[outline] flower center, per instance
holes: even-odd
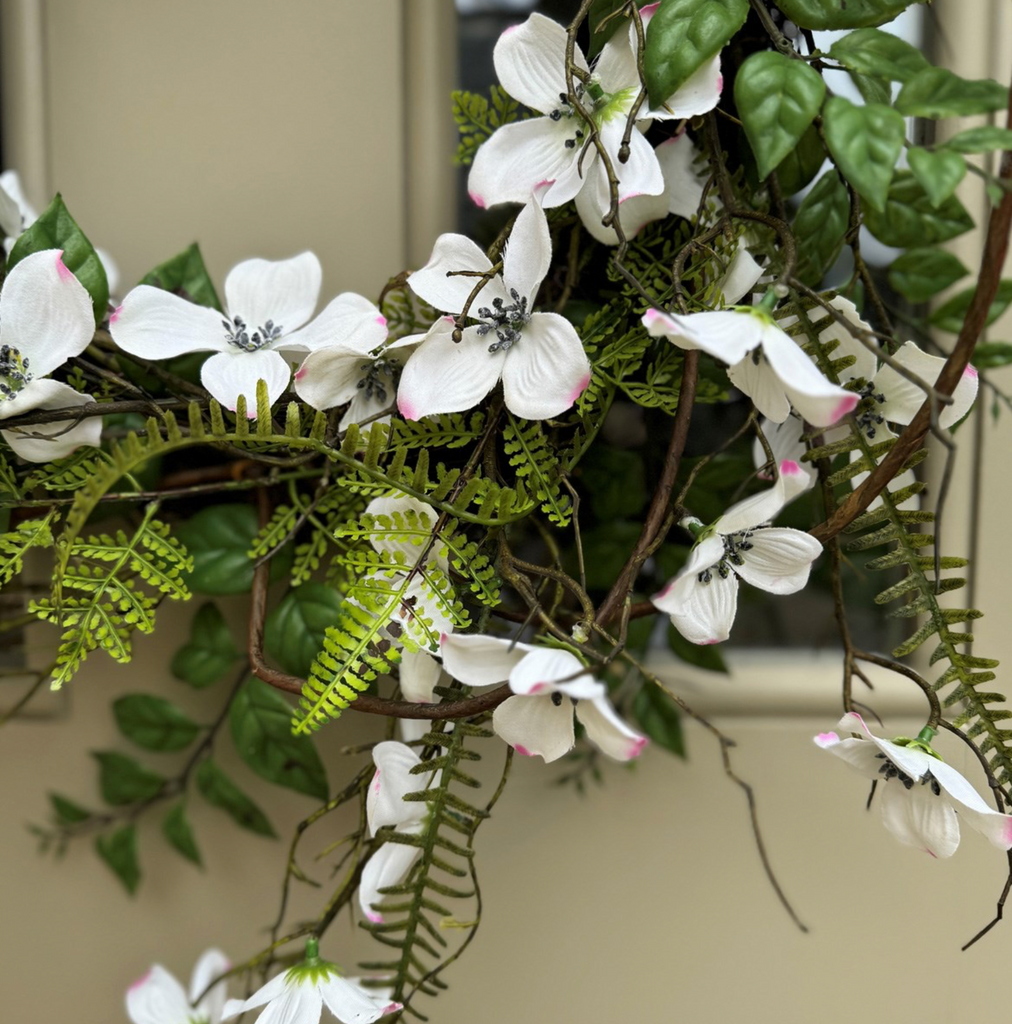
[[[276,326],[272,320],[267,320],[266,324],[257,328],[251,336],[248,332],[244,319],[237,315],[231,321],[221,320],[227,332],[225,336],[228,342],[245,352],[254,352],[279,339],[283,329],[280,325]]]
[[[361,364],[361,369],[364,374],[356,386],[364,391],[366,399],[375,399],[381,403],[387,403],[387,388],[393,386],[395,374],[399,367],[395,361],[381,357]]]
[[[752,542],[748,539],[753,530],[747,530],[736,533],[721,536],[724,546],[724,555],[718,563],[700,572],[697,576],[698,581],[704,584],[712,583],[714,571],[722,579],[726,579],[730,573],[732,565],[739,566],[745,564],[742,552],[750,550],[753,546]]]
[[[941,787],[932,774],[930,770],[925,771],[924,775],[916,780],[899,768],[882,753],[875,755],[884,762],[879,771],[886,781],[893,779],[898,779],[908,791],[918,782],[923,785],[929,785],[934,796],[941,796]]]
[[[34,377],[29,370],[29,359],[22,356],[19,350],[9,345],[5,344],[0,347],[0,401],[14,399]]]
[[[868,382],[857,391],[862,400],[855,416],[855,421],[857,425],[866,435],[870,439],[874,439],[877,428],[884,422],[884,418],[876,408],[887,400],[885,394],[875,392],[873,382]]]
[[[531,314],[527,309],[528,301],[526,297],[521,297],[515,289],[510,289],[510,296],[514,301],[510,304],[506,305],[501,297],[493,298],[492,307],[483,307],[478,310],[478,317],[489,322],[478,325],[477,332],[480,337],[494,330],[498,340],[487,347],[489,352],[507,351],[519,340],[523,327],[530,322]]]

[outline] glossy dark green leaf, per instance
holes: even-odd
[[[818,29],[844,29],[880,25],[891,20],[902,11],[913,4],[914,0],[778,0],[777,6],[786,18],[803,28]]]
[[[92,817],[92,812],[63,796],[53,792],[49,792],[48,797],[57,819],[61,824],[68,825],[77,824],[87,820]]]
[[[112,706],[117,725],[124,735],[142,748],[155,751],[176,751],[184,749],[192,743],[200,731],[198,725],[173,703],[164,698],[148,694],[130,694],[118,698]]]
[[[904,85],[895,101],[896,110],[905,115],[932,118],[954,117],[985,113],[1005,109],[1008,101],[1008,89],[994,80],[967,80],[943,68],[929,67],[909,79]]]
[[[258,530],[257,514],[251,506],[242,504],[222,504],[202,509],[179,527],[177,535],[193,557],[195,567],[186,580],[191,589],[199,593],[213,595],[245,593],[250,591],[255,564],[248,554]],[[272,560],[271,579],[278,578],[286,572],[291,558],[289,545]]]
[[[667,636],[668,647],[680,660],[704,670],[726,674],[728,670],[722,654],[720,645],[704,645],[694,644],[687,640],[674,626],[669,624]]]
[[[651,106],[659,107],[705,63],[716,56],[747,19],[749,8],[748,0],[662,0],[648,26],[644,59],[644,74]]]
[[[141,876],[137,852],[137,837],[136,828],[132,823],[115,831],[97,836],[95,843],[96,850],[100,857],[119,879],[131,896],[136,892]]]
[[[885,79],[850,71],[850,76],[866,103],[891,106],[891,84]]]
[[[929,63],[920,50],[891,33],[870,27],[851,32],[831,44],[829,55],[850,70],[867,75],[903,82],[929,67]]]
[[[1000,367],[1012,364],[1012,344],[1004,342],[988,342],[977,345],[972,358],[972,364],[978,369],[988,369]]]
[[[593,0],[588,15],[590,39],[587,56],[590,61],[598,55],[605,44],[620,29],[628,31],[630,23],[628,19],[620,15],[609,17],[626,7],[627,0]]]
[[[734,96],[736,105],[751,147],[756,156],[759,178],[764,179],[794,149],[820,109],[826,90],[823,78],[803,61],[792,60],[775,50],[752,54],[745,60],[735,79]]]
[[[934,152],[918,147],[911,147],[907,154],[910,169],[935,208],[941,205],[954,191],[966,173],[967,168],[964,158],[958,153],[942,149]]]
[[[197,611],[192,621],[189,641],[176,651],[170,666],[173,675],[195,687],[202,688],[213,684],[228,670],[239,654],[229,628],[217,606],[211,602],[206,602]]]
[[[945,142],[944,148],[954,150],[961,153],[978,153],[999,150],[1012,150],[1012,129],[989,126],[982,126],[965,130],[957,134]]]
[[[930,322],[939,329],[955,334],[959,333],[976,289],[968,287],[951,298],[935,310],[930,317]],[[1012,303],[1012,279],[1005,279],[1000,282],[994,299],[988,311],[985,325],[990,325],[998,319]]]
[[[778,181],[783,195],[788,197],[798,192],[810,183],[821,169],[826,157],[826,151],[816,127],[812,125],[804,133],[793,150],[785,156],[776,169]]]
[[[291,729],[293,707],[281,694],[257,678],[250,678],[233,700],[229,713],[230,729],[237,751],[251,769],[269,781],[323,801],[327,800],[329,793],[326,771],[309,735],[293,736]]]
[[[40,217],[19,236],[8,258],[8,270],[30,254],[47,249],[63,249],[63,264],[71,270],[91,296],[96,323],[101,323],[107,315],[109,291],[105,270],[94,248],[65,206],[61,197],[58,193]]]
[[[931,300],[969,272],[959,259],[951,253],[935,248],[914,248],[904,253],[891,264],[888,273],[890,286],[912,302],[917,303]]]
[[[635,696],[633,703],[633,716],[648,737],[655,743],[677,756],[685,757],[685,750],[679,712],[672,699],[658,687],[646,682]]]
[[[321,583],[311,581],[292,589],[268,615],[265,624],[265,649],[286,672],[305,678],[315,657],[322,648],[325,629],[334,623],[343,598],[336,590]]]
[[[845,177],[868,204],[880,211],[884,209],[896,162],[903,147],[905,123],[901,115],[889,107],[877,104],[856,105],[841,97],[833,96],[825,102],[823,129],[830,152]]]
[[[887,245],[903,248],[932,245],[960,235],[973,227],[973,220],[956,197],[951,196],[935,209],[919,181],[908,171],[900,170],[894,176],[884,213],[870,208],[865,211],[865,224],[875,237]]]
[[[151,798],[160,792],[166,780],[163,776],[143,766],[132,758],[114,751],[92,753],[99,764],[100,772],[100,789],[103,799],[112,806],[120,806],[127,805]]]
[[[221,304],[202,257],[198,243],[193,243],[185,250],[149,271],[138,284],[148,285],[172,292],[199,305],[211,307],[221,310]]]
[[[225,811],[242,827],[257,834],[272,837],[276,835],[269,821],[257,805],[237,787],[212,759],[207,759],[201,763],[196,772],[196,783],[200,792],[209,803]]]
[[[185,801],[180,801],[172,806],[163,819],[162,824],[162,832],[167,841],[183,856],[198,866],[202,866],[202,859],[193,834],[185,808]]]
[[[849,222],[850,206],[847,190],[835,169],[829,169],[818,181],[802,202],[794,219],[794,233],[798,241],[798,260],[796,273],[800,280],[814,287],[820,283],[825,272],[840,252]]]

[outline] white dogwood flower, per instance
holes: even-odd
[[[518,215],[504,250],[502,275],[495,274],[481,288],[467,312],[481,322],[464,328],[460,343],[452,341],[453,321],[440,319],[408,360],[401,377],[397,400],[401,415],[412,420],[439,413],[463,411],[477,404],[502,379],[505,404],[514,414],[530,420],[554,417],[571,407],[590,381],[590,365],[579,337],[571,323],[559,314],[532,312],[532,304],[551,263],[551,241],[544,212],[533,197]],[[438,238],[428,264],[407,279],[412,291],[435,308],[453,314],[461,314],[480,274],[491,271],[491,262],[474,242],[460,234],[444,234]]]
[[[204,994],[212,980],[229,969],[231,965],[227,957],[219,950],[211,948],[203,953],[194,967],[188,995],[177,979],[161,965],[153,965],[146,974],[129,987],[125,998],[127,1014],[132,1024],[220,1024],[227,995],[227,983],[223,981],[216,984]]]
[[[0,292],[0,422],[31,411],[83,405],[95,401],[91,395],[78,392],[69,385],[46,377],[70,358],[82,352],[92,340],[95,324],[90,294],[62,261],[62,250],[50,248],[27,256],[8,272]],[[64,457],[81,444],[99,445],[102,426],[101,417],[92,417],[75,424],[67,420],[0,430],[0,434],[17,455],[30,462],[45,462]]]
[[[566,754],[575,745],[574,710],[589,739],[607,755],[622,762],[639,756],[649,740],[630,728],[616,713],[607,696],[607,688],[589,673],[584,665],[570,652],[476,634],[444,636],[440,639],[444,670],[468,686],[493,685],[507,680],[514,695],[497,706],[493,714],[493,730],[521,755],[539,755],[548,763]]]
[[[309,323],[318,301],[323,271],[315,254],[307,252],[279,262],[253,258],[235,266],[225,279],[226,314],[188,301],[168,291],[143,284],[133,289],[110,318],[110,332],[116,344],[128,353],[152,360],[165,359],[196,351],[214,352],[201,369],[202,384],[227,409],[235,410],[239,394],[245,396],[248,417],[256,417],[256,385],[261,378],[266,383],[270,402],[275,402],[289,385],[292,361],[300,361],[306,353],[337,344],[366,353],[381,344],[387,335],[386,320],[369,300],[350,292],[337,296]]]
[[[336,965],[320,958],[317,938],[309,938],[306,943],[306,955],[303,961],[271,979],[247,1000],[229,999],[224,1008],[222,1020],[265,1006],[258,1019],[263,1024],[319,1024],[324,1005],[342,1024],[371,1024],[386,1015],[402,1008],[400,1003],[390,1001],[388,994],[381,989],[367,989],[360,985],[358,978],[344,977]]]
[[[836,727],[842,733],[859,733],[863,738],[841,738],[837,732],[821,733],[813,739],[817,745],[839,757],[867,779],[883,782],[880,804],[884,825],[902,843],[918,848],[937,858],[949,858],[958,848],[960,837],[960,819],[982,834],[998,849],[1012,849],[1012,815],[1004,814],[987,805],[965,777],[941,759],[927,744],[934,730],[925,730],[929,738],[886,740],[872,734],[859,714],[847,713]]]
[[[522,24],[505,30],[496,45],[493,57],[499,79],[508,94],[544,116],[514,122],[498,128],[477,151],[467,183],[472,200],[481,207],[507,202],[524,202],[538,186],[547,185],[543,203],[548,208],[565,204],[587,189],[586,200],[600,219],[611,204],[609,181],[596,146],[589,143],[591,127],[570,103],[565,75],[567,36],[564,26],[535,12]],[[630,136],[628,159],[623,163],[619,158],[629,115],[640,92],[635,25],[617,33],[605,45],[593,70],[577,45],[573,54],[574,65],[588,75],[586,83],[578,77],[574,80],[579,104],[589,115],[620,184],[620,201],[641,194],[658,195],[665,185],[654,151],[641,132],[635,128]],[[649,109],[645,101],[635,115],[641,124],[656,119],[684,119],[712,110],[719,100],[722,84],[718,56],[702,67],[660,107]],[[646,25],[657,5],[648,5],[640,14]]]
[[[713,644],[727,639],[736,614],[738,579],[774,594],[792,594],[806,585],[812,563],[822,550],[822,544],[801,530],[768,526],[785,505],[807,487],[807,477],[796,462],[785,461],[780,464],[778,478],[773,487],[737,503],[705,529],[698,520],[683,520],[683,525],[700,530],[685,566],[651,601],[660,610],[668,613],[675,628],[693,644]]]

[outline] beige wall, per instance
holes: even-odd
[[[980,997],[960,995],[1007,973],[1008,923],[968,955],[957,947],[988,919],[1003,878],[1004,860],[972,832],[952,861],[936,862],[895,844],[863,806],[866,791],[860,779],[812,746],[810,736],[836,721],[837,664],[743,664],[733,680],[680,681],[695,702],[719,711],[721,724],[738,742],[735,767],[756,787],[769,854],[811,935],[797,934],[775,901],[754,853],[743,796],[723,775],[711,738],[688,726],[688,763],[651,749],[633,771],[607,765],[606,786],[580,797],[550,785],[561,769],[518,757],[513,782],[477,841],[486,919],[467,957],[449,973],[450,993],[422,1008],[438,1024],[578,1021],[711,1024],[728,1020],[849,1022],[859,1015],[942,1024]],[[48,186],[61,188],[80,222],[119,259],[129,281],[198,235],[218,282],[233,262],[248,255],[282,256],[311,246],[324,262],[327,294],[351,287],[374,295],[387,275],[424,256],[446,219],[448,196],[437,189],[431,132],[400,133],[414,77],[446,70],[435,19],[449,15],[449,5],[422,0],[372,2],[152,2],[53,0],[44,5],[3,1],[3,27],[34,25],[48,47],[42,74],[51,146],[39,148],[27,132],[19,142],[38,200]],[[206,721],[225,693],[196,694],[167,678],[166,662],[193,609],[164,609],[158,638],[138,641],[136,661],[119,667],[94,654],[66,698],[42,697],[60,716],[0,731],[0,757],[7,783],[0,792],[1,1020],[105,1023],[122,1020],[122,990],[155,959],[184,976],[202,946],[216,942],[237,959],[254,951],[275,911],[288,833],[313,804],[298,795],[262,787],[224,748],[225,766],[265,805],[284,841],[250,839],[197,799],[190,808],[208,870],[200,873],[164,846],[154,819],[142,825],[141,856],[145,875],[139,899],[129,900],[86,845],[72,848],[62,864],[37,857],[23,823],[43,817],[45,792],[55,788],[87,804],[98,803],[89,750],[120,746],[107,705],[120,692],[158,689]],[[1006,537],[1007,444],[989,433],[984,555]],[[1002,653],[1008,644],[1006,573],[994,572],[981,584],[981,651]],[[348,772],[338,748],[375,738],[379,723],[351,714],[320,736],[334,781]],[[342,921],[329,934],[323,952],[349,967],[377,953],[370,939]],[[916,728],[917,700],[904,693],[881,699],[895,733]],[[321,824],[306,842],[310,855],[343,833],[340,820]],[[969,31],[966,6],[947,0],[935,6],[960,18],[950,31]],[[1012,40],[1008,4],[995,4],[1006,28],[990,37]],[[493,775],[503,748],[490,740],[485,768]],[[953,512],[951,551],[960,550],[964,527]],[[306,861],[310,874],[328,884],[327,867]],[[32,644],[51,644],[52,632],[36,626]],[[317,895],[301,891],[297,906],[310,913]],[[37,95],[16,96],[17,109],[30,111]],[[430,169],[403,184],[405,166]],[[949,748],[956,766],[969,769],[964,752]]]

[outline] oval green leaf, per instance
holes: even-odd
[[[197,243],[193,243],[185,250],[154,268],[145,275],[139,283],[148,285],[169,291],[199,305],[222,309],[221,304]]]
[[[943,149],[934,152],[918,147],[913,147],[908,150],[907,157],[912,172],[929,198],[932,206],[936,208],[952,194],[966,173],[967,167],[964,159],[960,154]]]
[[[163,776],[144,767],[132,758],[114,751],[93,752],[92,756],[98,761],[100,770],[100,789],[103,800],[112,806],[123,806],[149,799],[157,795],[162,789],[166,781]]]
[[[677,756],[685,757],[685,749],[679,714],[674,702],[661,689],[647,682],[636,695],[633,701],[633,715],[647,736],[655,743]]]
[[[175,652],[170,667],[173,676],[197,688],[202,688],[213,684],[226,672],[238,655],[231,633],[220,610],[211,602],[206,602],[197,611],[192,621],[189,641]]]
[[[111,705],[119,729],[126,737],[144,749],[156,751],[176,751],[184,749],[191,744],[201,730],[178,706],[163,698],[148,694],[131,694],[119,698]]]
[[[888,271],[888,280],[892,288],[914,303],[927,302],[935,297],[969,272],[959,259],[951,253],[934,248],[914,248],[904,253],[893,262]]]
[[[852,32],[833,42],[829,51],[830,56],[854,72],[903,82],[931,66],[920,50],[894,35],[869,26]]]
[[[903,147],[905,124],[903,117],[890,107],[878,104],[856,105],[841,97],[827,99],[824,112],[823,129],[831,155],[846,178],[869,205],[880,211],[884,209],[896,162]]]
[[[1004,342],[988,342],[977,345],[972,358],[972,364],[978,369],[988,369],[1000,367],[1012,364],[1012,344]]]
[[[100,857],[113,872],[132,896],[136,892],[141,876],[137,852],[136,826],[130,824],[110,833],[97,836],[95,843],[97,853]]]
[[[818,285],[829,266],[834,262],[842,247],[850,216],[850,205],[848,193],[837,171],[831,168],[819,180],[802,202],[794,219],[793,226],[798,245],[796,274],[800,280],[814,287]]]
[[[904,85],[896,99],[895,105],[897,110],[904,115],[931,118],[955,117],[986,113],[1005,109],[1008,101],[1008,89],[994,80],[967,80],[943,68],[929,67],[909,79]]]
[[[936,209],[921,185],[910,171],[900,170],[895,173],[884,212],[880,212],[870,208],[865,211],[865,224],[875,237],[887,245],[903,248],[932,245],[960,235],[973,227],[973,220],[956,197],[951,195]]]
[[[644,75],[651,107],[659,107],[705,63],[717,54],[745,22],[749,11],[749,0],[662,0],[647,28],[644,58]]]
[[[207,759],[201,763],[196,772],[196,781],[198,789],[208,802],[229,814],[240,826],[260,835],[275,837],[276,835],[268,819],[256,804],[238,788],[213,760]]]
[[[930,321],[934,326],[949,333],[958,334],[962,328],[965,318],[976,289],[971,287],[960,292],[948,300],[931,314]],[[1012,303],[1012,279],[1005,279],[1000,282],[994,299],[988,311],[985,326],[989,325],[996,321]]]
[[[913,4],[913,0],[852,0],[828,2],[824,0],[778,0],[777,7],[789,19],[802,28],[817,29],[841,29],[880,25],[891,20],[902,11]]]
[[[804,133],[796,146],[780,163],[776,168],[779,185],[784,196],[794,195],[810,183],[818,173],[826,158],[826,151],[816,127],[813,123]]]
[[[167,841],[184,857],[197,865],[202,867],[202,859],[193,834],[185,809],[185,801],[180,801],[171,808],[165,816],[162,823],[162,832]]]
[[[342,600],[341,595],[332,588],[318,582],[310,581],[290,591],[267,617],[265,624],[265,648],[286,672],[306,678],[313,661],[322,648],[326,627],[334,625]]]
[[[766,51],[749,56],[738,72],[734,87],[735,103],[752,149],[756,156],[759,177],[764,180],[795,147],[818,113],[826,91],[826,86],[821,76],[803,61],[791,59],[775,51]]]
[[[961,153],[978,153],[999,150],[1012,150],[1012,129],[989,126],[982,126],[965,130],[952,137],[944,144],[944,148],[954,150]]]

